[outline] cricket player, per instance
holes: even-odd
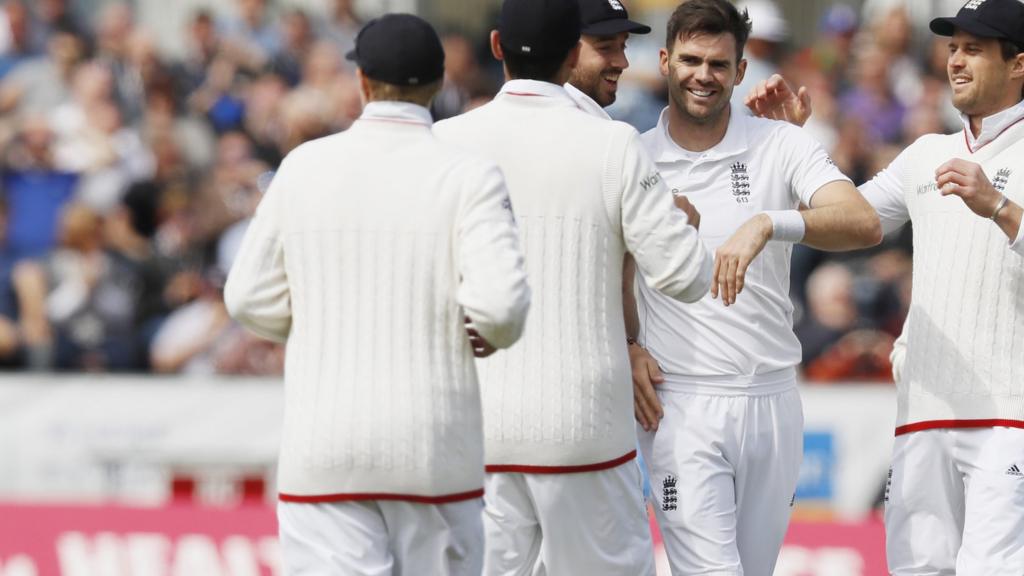
[[[506,176],[535,300],[524,336],[516,346],[478,363],[483,393],[487,470],[485,575],[522,574],[653,575],[653,551],[635,458],[636,444],[621,298],[623,254],[631,252],[652,288],[680,301],[698,301],[709,287],[712,260],[683,212],[677,209],[633,127],[584,113],[563,87],[579,60],[581,20],[578,0],[504,0],[499,29],[491,33],[492,52],[503,61],[507,82],[491,104],[437,124],[435,131],[442,140],[466,146],[496,160]]]
[[[1021,225],[1024,183],[1024,4],[1017,0],[971,0],[954,17],[936,18],[929,26],[936,35],[949,37],[947,68],[953,104],[962,114],[964,131],[948,135],[925,135],[902,152],[888,167],[859,189],[878,212],[886,232],[913,222],[913,293],[908,317],[892,355],[898,394],[896,436],[886,497],[885,521],[889,570],[894,576],[943,575],[1024,575],[1024,323],[1024,229]],[[796,94],[777,76],[749,98],[755,109],[802,124],[811,112],[805,89]]]
[[[481,518],[484,472],[482,414],[473,356],[513,345],[523,329],[530,296],[508,194],[499,168],[440,143],[433,135],[427,106],[441,84],[444,56],[439,38],[425,21],[410,15],[388,15],[367,23],[358,36],[352,58],[366,108],[350,130],[303,144],[286,157],[258,209],[228,279],[224,298],[232,316],[260,335],[286,343],[284,426],[280,452],[278,520],[285,571],[290,575],[353,574],[367,575],[480,574],[484,541]]]
[[[582,19],[580,58],[564,88],[582,110],[600,118],[611,119],[604,109],[615,102],[620,78],[629,65],[625,52],[627,42],[630,34],[647,34],[652,31],[649,26],[630,20],[625,6],[621,0],[579,0]]]
[[[638,407],[643,429],[639,443],[649,470],[656,510],[673,574],[770,576],[785,534],[802,455],[802,408],[796,385],[796,368],[802,353],[792,329],[792,305],[789,298],[790,253],[797,241],[829,251],[874,246],[881,238],[879,218],[818,144],[791,124],[751,117],[730,106],[730,96],[745,74],[743,50],[750,28],[749,19],[726,0],[691,0],[680,5],[668,20],[666,47],[660,51],[661,71],[667,80],[670,101],[657,126],[642,137],[672,193],[685,194],[701,213],[700,237],[716,253],[711,293],[695,304],[681,305],[640,283],[637,296],[641,329],[636,343],[630,343],[631,359],[644,362],[645,370],[634,370],[635,385],[650,388],[652,379],[663,379],[652,402]]]

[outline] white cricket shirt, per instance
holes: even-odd
[[[695,304],[680,304],[638,283],[638,309],[641,325],[640,340],[660,363],[668,386],[693,390],[705,386],[733,389],[740,393],[751,388],[791,383],[802,349],[792,329],[793,307],[789,297],[791,244],[770,241],[748,268],[743,292],[729,308],[708,294]],[[700,237],[710,250],[718,249],[746,220],[766,210],[796,209],[801,203],[809,206],[814,193],[827,183],[848,179],[839,171],[820,144],[798,128],[783,122],[751,117],[734,110],[723,141],[707,151],[694,153],[681,148],[669,137],[667,108],[656,127],[642,135],[642,140],[673,193],[686,196],[701,213]]]

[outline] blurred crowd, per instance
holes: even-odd
[[[227,315],[220,293],[247,223],[275,166],[301,142],[347,128],[361,112],[352,66],[345,59],[365,16],[356,13],[351,0],[330,0],[327,13],[315,14],[264,0],[234,0],[227,16],[201,10],[189,15],[183,57],[163,55],[128,4],[104,3],[98,13],[85,15],[72,0],[6,0],[0,14],[0,365],[14,369],[222,374],[276,374],[282,371],[283,349],[244,333]],[[797,47],[777,6],[765,0],[747,1],[755,26],[747,51],[750,73],[737,94],[776,71],[811,91],[815,113],[807,127],[828,148],[837,164],[858,184],[865,181],[919,135],[960,129],[960,119],[948,103],[944,42],[915,42],[911,20],[899,1],[863,12],[838,3],[826,12],[812,44]],[[889,380],[888,353],[906,315],[910,288],[909,231],[905,230],[870,252],[835,257],[799,246],[794,250],[792,291],[808,380]],[[441,27],[447,57],[445,87],[432,108],[436,118],[453,116],[491,99],[500,85],[500,68],[488,56],[486,38]],[[667,98],[663,82],[653,67],[638,65],[623,80],[620,100],[610,112],[643,130],[652,126]],[[655,53],[664,33],[656,28],[644,50]]]

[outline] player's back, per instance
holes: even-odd
[[[519,334],[528,300],[511,214],[500,205],[508,200],[498,167],[441,144],[430,133],[429,118],[417,123],[394,118],[369,118],[365,115],[348,131],[304,144],[287,156],[274,180],[257,217],[260,226],[274,228],[270,238],[279,243],[287,284],[290,327],[285,368],[286,411],[280,466],[281,492],[291,495],[373,493],[437,496],[476,490],[481,484],[482,445],[478,386],[470,347],[463,329],[463,314],[469,314],[498,346],[507,346]],[[270,294],[253,294],[239,277],[228,296],[236,312]],[[265,263],[242,268],[272,267],[275,243],[267,242]],[[251,258],[259,259],[263,250],[250,250]]]
[[[435,132],[442,140],[479,153],[499,164],[506,177],[521,239],[533,300],[524,336],[515,346],[478,364],[483,388],[488,465],[530,464],[544,466],[584,465],[619,457],[633,449],[632,405],[621,303],[621,274],[624,251],[620,207],[626,147],[637,132],[627,125],[591,117],[577,108],[561,87],[538,82],[514,81],[493,102],[466,114],[435,124]]]

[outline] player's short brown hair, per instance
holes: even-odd
[[[407,102],[427,107],[440,90],[443,81],[439,80],[426,84],[414,86],[401,86],[378,81],[367,77],[369,92],[369,99],[373,101],[394,101]]]
[[[734,5],[725,0],[688,0],[679,5],[672,14],[667,24],[666,49],[671,52],[677,38],[687,38],[702,34],[717,35],[725,33],[732,34],[736,41],[737,63],[743,56],[743,52],[751,30],[751,23],[746,9],[741,13]]]

